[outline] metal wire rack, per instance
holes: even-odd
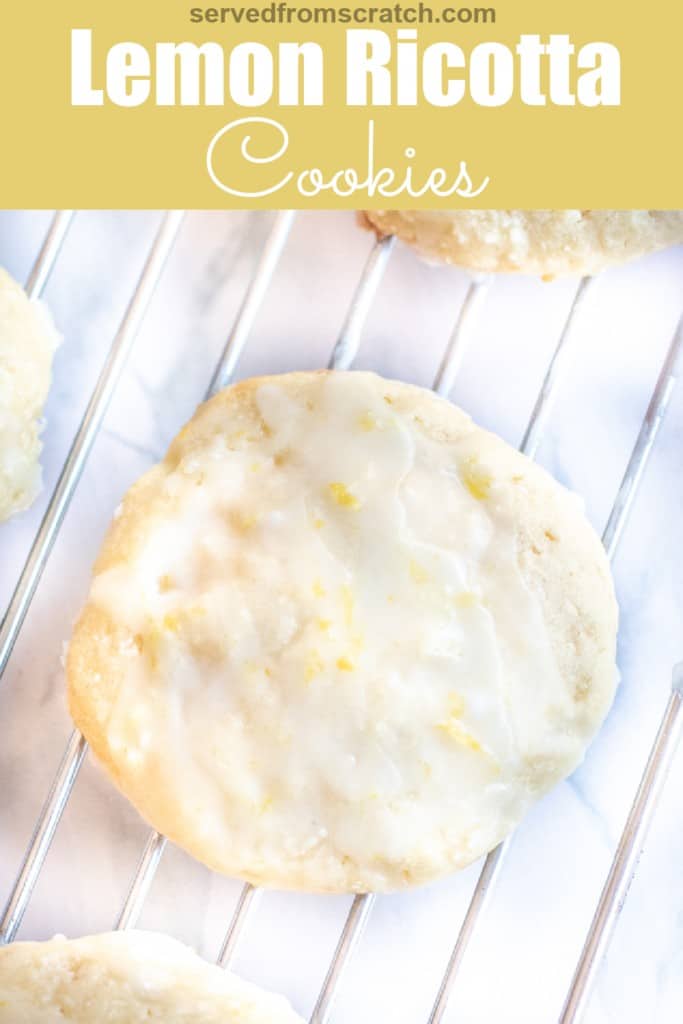
[[[125,364],[183,222],[184,212],[170,211],[164,215],[70,449],[0,627],[0,676],[4,671]],[[667,705],[598,905],[560,1017],[560,1024],[575,1024],[586,1008],[591,988],[623,902],[683,721],[683,666],[677,667]],[[74,731],[45,802],[0,921],[0,943],[10,943],[17,933],[85,756],[88,744]],[[683,364],[683,319],[673,336],[604,530],[603,542],[610,560],[614,557]],[[207,392],[207,398],[231,382],[285,246],[296,214],[285,210],[277,214]],[[519,448],[528,457],[535,457],[592,298],[596,279],[586,278],[580,281]],[[470,942],[492,896],[513,838],[509,838],[486,857],[448,960],[427,1024],[441,1023]],[[382,238],[374,244],[363,270],[329,363],[331,369],[351,368],[361,345],[364,325],[394,247],[394,238]],[[309,1022],[323,1024],[330,1020],[335,996],[373,908],[375,896],[369,893],[354,897]],[[469,286],[432,387],[442,397],[450,394],[491,280],[475,276]],[[118,930],[135,926],[167,844],[164,836],[151,831],[115,924]],[[73,211],[56,212],[25,286],[30,297],[38,299],[48,281],[74,217]],[[247,883],[243,886],[216,962],[228,968],[261,891]]]

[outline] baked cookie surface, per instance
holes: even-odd
[[[66,656],[71,715],[112,778],[151,824],[212,868],[266,885],[324,891],[388,890],[427,881],[476,860],[514,828],[531,804],[576,767],[611,703],[615,685],[616,606],[606,557],[576,498],[504,442],[475,426],[463,412],[429,392],[364,373],[297,373],[245,381],[205,403],[172,444],[164,461],[146,474],[125,496],[101,551],[89,597]]]
[[[591,211],[569,210],[527,211],[483,210],[459,211],[365,211],[364,217],[380,234],[393,234],[417,249],[426,258],[455,264],[480,272],[519,272],[551,277],[569,274],[593,275],[605,268],[671,245],[683,243],[683,211]]]
[[[205,961],[179,942],[161,934],[132,931],[103,934],[72,940],[58,938],[45,942],[19,942],[0,948],[0,1024],[145,1024],[154,1020],[166,1024],[304,1024],[283,997],[265,991]]]
[[[0,267],[0,522],[27,508],[38,494],[41,484],[39,457],[42,447],[40,436],[42,412],[50,384],[52,359],[59,337],[44,307],[29,301],[22,288]]]

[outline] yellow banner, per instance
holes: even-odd
[[[4,3],[0,33],[0,95],[2,99],[2,151],[0,155],[0,206],[67,207],[567,208],[675,208],[683,205],[680,161],[682,4],[659,0],[644,5],[620,0],[508,0],[467,6],[438,3],[353,4],[244,1],[234,6],[208,6],[170,0],[64,0],[33,2]]]

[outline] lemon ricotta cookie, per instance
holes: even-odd
[[[265,991],[205,961],[177,941],[161,934],[131,931],[96,935],[74,940],[58,938],[45,942],[19,942],[0,948],[0,1024],[144,1024],[153,1020],[170,1024],[304,1024],[283,997]]]
[[[611,703],[615,685],[616,604],[605,554],[576,499],[542,470],[445,401],[422,389],[355,372],[294,374],[244,381],[203,404],[164,458],[127,493],[108,535],[66,657],[71,714],[114,781],[151,824],[212,868],[266,885],[325,891],[389,890],[426,881],[468,864],[494,846],[515,826],[532,803],[576,767]]]
[[[608,267],[668,246],[683,243],[683,211],[611,210],[593,211],[570,210],[522,211],[516,210],[366,211],[363,218],[382,235],[392,234],[414,247],[426,258],[455,264],[480,272],[521,272],[550,277],[571,274],[592,275]]]
[[[41,485],[40,454],[42,446],[40,438],[42,412],[50,384],[52,359],[59,337],[45,308],[29,300],[23,289],[0,267],[0,522],[28,507],[38,494]]]

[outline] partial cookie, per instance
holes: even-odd
[[[52,357],[60,339],[44,306],[29,301],[22,288],[0,267],[0,521],[28,507],[39,493],[41,482],[39,458],[42,447],[40,437],[42,412],[50,384]]]
[[[530,211],[480,210],[472,211],[365,211],[364,217],[381,235],[393,234],[414,247],[425,257],[458,265],[480,272],[521,272],[551,277],[569,274],[593,275],[608,267],[668,246],[683,243],[683,211],[594,211],[566,210]]]
[[[203,960],[182,944],[162,934],[128,931],[91,936],[75,940],[57,938],[47,942],[19,942],[0,948],[0,1024],[148,1024],[151,1020],[171,1024],[304,1024],[283,997],[267,992]]]
[[[363,373],[302,373],[242,382],[204,404],[174,442],[165,459],[128,492],[103,545],[89,598],[68,650],[67,671],[71,714],[113,779],[151,824],[213,868],[266,885],[317,890],[389,890],[427,881],[476,860],[512,830],[532,803],[575,768],[611,703],[615,685],[616,606],[605,553],[576,499],[537,466],[433,393]]]

